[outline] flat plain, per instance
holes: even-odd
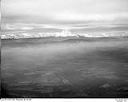
[[[2,97],[27,97],[31,98],[35,97],[46,98],[54,97],[63,98],[71,98],[75,97],[80,98],[93,98],[112,97],[116,98],[117,97],[127,97],[128,93],[128,39],[124,38],[116,39],[108,39],[68,39],[64,40],[52,39],[30,39],[8,40],[1,40],[2,44],[1,55],[1,60],[2,92]]]

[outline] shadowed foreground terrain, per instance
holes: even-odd
[[[88,98],[95,97],[127,97],[128,93],[128,43],[127,39],[115,39],[117,40],[112,39],[104,40],[106,39],[90,41],[86,40],[80,40],[74,39],[76,40],[54,41],[47,41],[43,39],[23,39],[21,40],[2,40],[1,64],[2,80],[2,97],[61,97],[67,97],[65,98],[72,97],[90,97]]]

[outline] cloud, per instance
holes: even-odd
[[[128,14],[128,0],[65,0],[67,1],[63,0],[2,0],[1,4],[2,12],[2,17],[4,21],[9,22],[28,22],[35,23],[33,22],[40,23],[50,23],[65,22],[69,22],[90,21],[100,21],[107,20],[105,21],[119,19],[119,20],[124,19],[126,19]]]
[[[2,30],[30,30],[34,29],[34,26],[25,24],[4,24],[1,26]]]
[[[53,18],[54,20],[63,21],[110,21],[120,18],[120,19],[123,18],[128,18],[128,13],[124,13],[112,14],[85,14],[79,13],[65,12],[60,12],[62,13],[57,13]]]

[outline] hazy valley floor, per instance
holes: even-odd
[[[127,97],[128,93],[128,39],[120,39],[115,40],[111,39],[105,40],[97,40],[93,41],[75,40],[59,41],[55,42],[49,41],[48,42],[43,39],[31,39],[27,40],[23,39],[21,40],[2,40],[1,61],[2,85],[2,97],[91,97]]]

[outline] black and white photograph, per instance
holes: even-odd
[[[42,98],[40,99],[49,98],[80,98],[84,99],[91,98],[89,99],[100,98],[128,98],[128,0],[1,0],[1,19],[0,23],[1,27],[1,84],[1,98]]]

